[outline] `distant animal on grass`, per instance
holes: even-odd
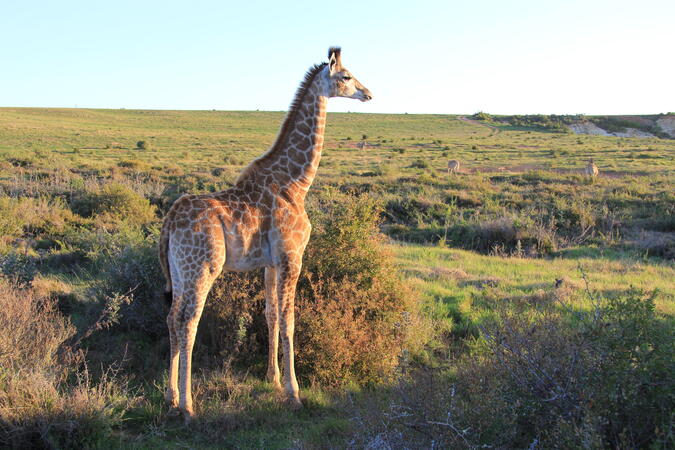
[[[367,145],[366,141],[359,141],[361,142],[357,143],[357,148],[360,150],[364,150],[367,146]]]
[[[590,159],[587,165],[584,169],[584,174],[589,177],[593,178],[599,175],[599,170],[597,166],[593,161],[594,160]]]
[[[295,407],[301,406],[294,366],[294,299],[304,251],[310,236],[311,225],[303,203],[317,171],[324,141],[327,102],[330,97],[343,97],[365,101],[372,99],[371,93],[342,65],[340,48],[329,48],[329,62],[310,67],[300,85],[275,142],[268,151],[248,165],[242,172],[232,188],[217,193],[184,195],[176,200],[164,219],[159,242],[159,259],[167,281],[165,291],[171,306],[167,319],[170,341],[170,361],[168,383],[165,399],[170,406],[179,410],[187,421],[194,415],[191,392],[191,359],[196,332],[206,299],[213,283],[222,270],[243,271],[265,268],[266,319],[269,333],[269,347],[267,379],[281,391],[281,376],[277,356],[280,333],[283,349],[283,380],[288,401]]]
[[[460,162],[457,160],[452,159],[454,160],[449,160],[447,164],[447,173],[449,174],[458,172],[460,167]]]

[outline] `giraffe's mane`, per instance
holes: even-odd
[[[327,66],[327,63],[314,64],[306,73],[303,80],[300,84],[286,116],[274,143],[267,152],[253,161],[242,171],[235,184],[237,184],[249,175],[257,165],[258,162],[262,161],[277,151],[284,142],[295,121],[298,111],[309,89],[317,75]]]

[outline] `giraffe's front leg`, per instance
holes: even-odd
[[[291,261],[284,264],[277,268],[277,287],[279,303],[278,307],[281,326],[281,334],[283,349],[284,373],[283,372],[284,384],[289,400],[294,407],[301,407],[302,405],[299,396],[299,389],[295,374],[294,363],[294,301],[297,281],[300,273],[301,260],[297,261]]]
[[[279,324],[279,317],[277,283],[277,273],[275,267],[267,267],[265,270],[265,287],[266,307],[265,312],[268,329],[268,357],[267,380],[272,383],[279,390],[281,390],[280,373],[278,362]]]

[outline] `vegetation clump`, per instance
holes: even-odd
[[[596,298],[589,292],[592,308],[583,312],[574,309],[570,296],[574,292],[563,286],[552,291],[540,291],[529,296],[507,299],[488,296],[483,298],[495,313],[480,327],[480,338],[472,343],[470,352],[459,359],[451,371],[440,369],[410,369],[411,384],[400,384],[397,399],[388,410],[367,418],[360,438],[367,444],[377,438],[397,447],[396,443],[424,447],[431,444],[452,448],[498,447],[503,448],[574,448],[579,445],[592,448],[668,448],[673,441],[671,416],[675,390],[672,380],[673,361],[672,324],[665,323],[654,310],[654,299],[657,294],[631,290],[610,298]],[[420,434],[412,430],[426,430]]]

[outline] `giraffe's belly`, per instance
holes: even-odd
[[[247,271],[263,267],[267,267],[272,265],[272,259],[270,253],[270,248],[268,240],[260,232],[250,236],[234,233],[226,233],[226,255],[224,269],[232,271]]]

